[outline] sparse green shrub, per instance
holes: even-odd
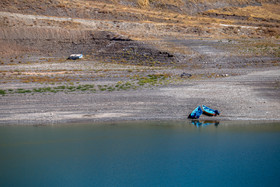
[[[6,93],[6,91],[4,90],[0,90],[0,95],[5,95]]]
[[[69,86],[67,87],[68,91],[72,92],[76,90],[76,87],[74,86]]]
[[[171,76],[167,74],[152,74],[154,75],[149,75],[146,77],[137,77],[138,83],[141,86],[143,86],[147,84],[154,85],[158,85],[162,84],[162,80],[163,81],[167,78]]]
[[[20,88],[16,90],[15,93],[31,93],[33,91],[26,89],[22,89]]]
[[[114,87],[110,86],[106,89],[109,91],[114,91],[116,89]]]

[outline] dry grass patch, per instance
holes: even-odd
[[[280,10],[280,5],[278,4],[265,4],[261,6],[255,6],[239,7],[235,7],[216,9],[206,11],[206,13],[212,13],[228,15],[233,16],[237,16],[248,17],[248,20],[255,18],[261,18],[265,20],[269,20],[271,19],[280,21],[280,13],[279,8]]]

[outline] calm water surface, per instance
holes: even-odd
[[[219,123],[193,122],[136,122],[130,123],[126,122],[121,124],[102,124],[41,126],[37,127],[31,126],[0,126],[0,187],[11,186],[280,186],[280,123],[258,123],[246,124],[223,122]]]

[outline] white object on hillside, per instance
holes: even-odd
[[[67,58],[70,59],[74,60],[83,58],[83,54],[72,54]]]

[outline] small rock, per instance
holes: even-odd
[[[186,77],[189,78],[193,75],[183,72],[180,76],[182,78]]]

